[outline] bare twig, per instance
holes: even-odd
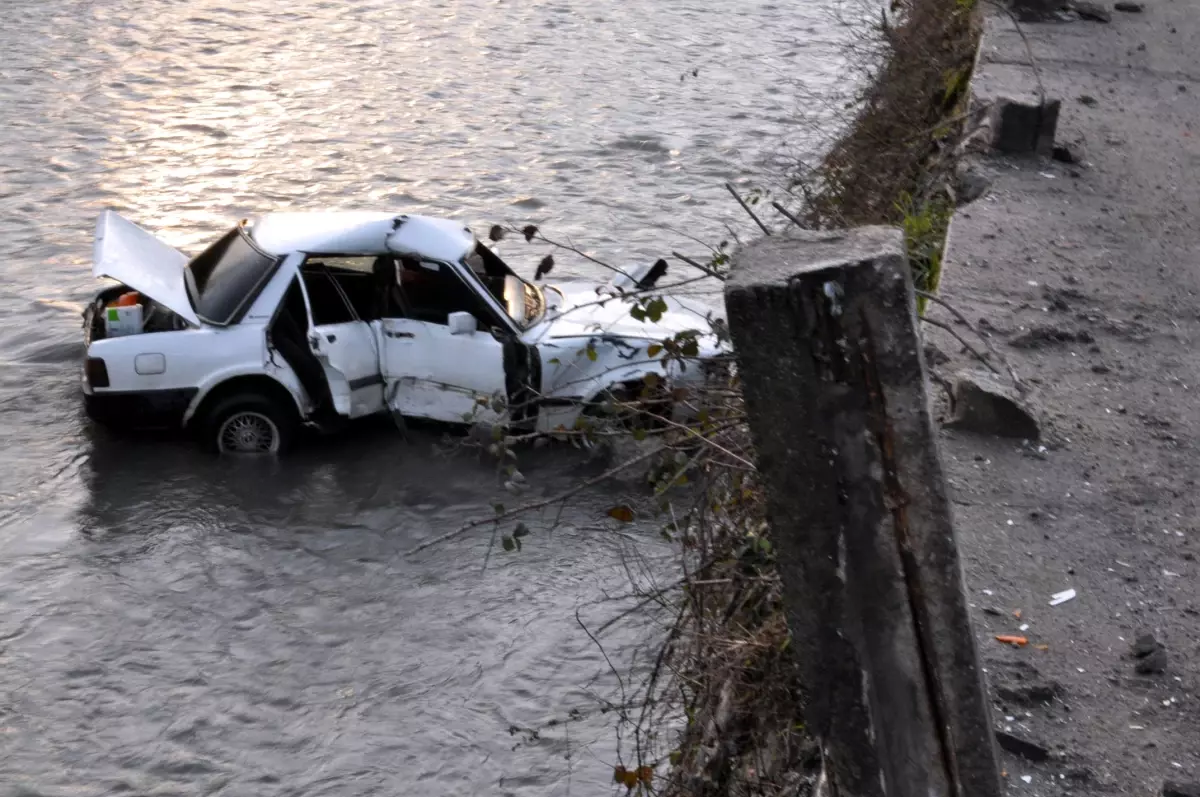
[[[802,229],[808,229],[804,222],[788,210],[777,201],[773,201],[772,206],[779,212],[798,227]]]
[[[1007,359],[992,343],[989,337],[980,332],[959,310],[946,300],[934,294],[919,290],[915,292],[923,298],[944,308],[983,342],[988,349],[1004,366],[1017,390],[1023,394],[1027,393],[1027,388],[1019,377]]]
[[[962,338],[957,331],[948,325],[938,321],[924,317],[922,317],[921,321],[935,327],[942,329],[950,334],[970,353],[991,371],[998,376],[1002,376],[1002,373],[991,364],[984,355],[979,352]]]
[[[1019,20],[1011,9],[997,0],[986,0],[989,4],[1003,12],[1009,17],[1022,41],[1028,57],[1030,66],[1034,74],[1038,87],[1040,105],[1044,105],[1047,97],[1038,62],[1033,53],[1031,45]]]
[[[749,206],[741,197],[731,184],[726,183],[726,188],[746,212],[755,222],[761,229],[766,236],[771,236],[772,232],[758,217]]]
[[[694,260],[677,252],[672,251],[672,256],[693,267],[718,280],[725,281],[726,277]]]

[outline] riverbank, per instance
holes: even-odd
[[[1042,440],[1033,445],[945,430],[943,454],[953,494],[969,597],[998,727],[1033,745],[1022,756],[1005,751],[1004,765],[1014,794],[1158,794],[1165,781],[1200,781],[1200,606],[1196,480],[1200,475],[1200,412],[1197,408],[1200,271],[1200,191],[1192,175],[1200,157],[1200,66],[1185,44],[1200,34],[1200,10],[1171,0],[1148,0],[1141,11],[1110,11],[1111,21],[1023,23],[1024,42],[1007,16],[989,17],[972,88],[976,102],[1035,94],[1040,79],[1049,98],[1062,99],[1057,138],[1066,161],[989,155],[979,164],[991,190],[954,216],[946,255],[941,293],[993,340],[1034,392],[1047,417]],[[944,373],[977,366],[945,333],[931,328],[929,338],[951,360],[938,366]],[[1166,652],[1136,660],[1132,643],[1150,633]],[[999,644],[995,634],[1023,634],[1031,643],[1020,648]],[[945,311],[932,307],[930,317],[971,334]],[[1051,607],[1051,594],[1074,588],[1077,598]]]

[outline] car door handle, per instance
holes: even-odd
[[[392,331],[389,330],[385,333],[388,337],[393,338],[415,338],[414,334],[410,332]]]
[[[326,336],[326,338],[329,343],[335,343],[337,339],[336,335],[330,334]]]

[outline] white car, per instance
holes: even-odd
[[[287,447],[302,424],[330,430],[342,421],[384,412],[454,423],[482,422],[551,432],[574,428],[579,415],[609,393],[641,389],[645,381],[676,390],[704,377],[726,349],[711,329],[711,309],[685,299],[668,299],[641,322],[631,288],[647,288],[663,268],[641,269],[601,286],[537,285],[521,278],[459,222],[383,212],[274,213],[240,223],[192,259],[111,210],[103,212],[97,224],[93,273],[121,283],[103,290],[84,310],[86,356],[82,387],[89,416],[109,426],[191,429],[210,448],[222,453],[276,453]],[[700,331],[688,347],[700,364],[663,360],[661,342],[689,329]]]

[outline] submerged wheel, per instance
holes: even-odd
[[[241,455],[282,454],[289,448],[296,429],[296,415],[267,396],[251,393],[235,394],[217,402],[209,413],[204,426],[204,442],[212,450],[220,454]]]

